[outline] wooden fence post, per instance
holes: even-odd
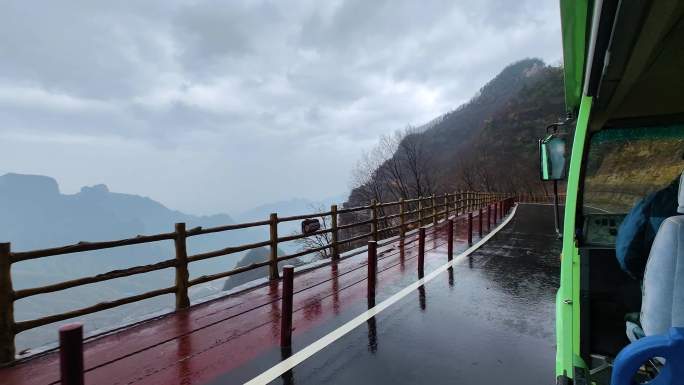
[[[279,279],[278,264],[278,217],[277,213],[271,213],[269,219],[270,241],[269,269],[269,280],[275,280]]]
[[[421,196],[419,196],[418,201],[418,209],[417,207],[418,213],[418,227],[422,227],[423,225],[423,197]]]
[[[479,238],[482,238],[483,234],[483,211],[481,206],[478,210],[478,232]]]
[[[60,371],[61,385],[84,385],[84,365],[83,342],[83,325],[80,323],[70,323],[59,328],[59,335]]]
[[[463,209],[463,214],[467,213],[467,207],[468,195],[467,191],[461,193],[461,197],[462,201],[461,206]]]
[[[462,215],[461,214],[461,206],[463,203],[463,191],[459,191],[457,197],[458,195],[458,199],[456,199],[456,216]]]
[[[375,292],[377,272],[377,241],[369,241],[367,249],[367,259],[368,279],[367,294],[369,299],[375,299]]]
[[[487,205],[487,232],[490,232],[491,230],[491,203]]]
[[[378,229],[379,225],[378,220],[378,215],[377,202],[374,198],[371,203],[372,217],[371,230],[372,236],[372,240],[376,241],[377,242],[379,238],[378,235],[379,230]]]
[[[0,363],[7,363],[15,360],[15,344],[14,321],[14,292],[12,284],[11,271],[11,243],[0,243],[0,308],[3,312],[0,312]]]
[[[445,220],[448,220],[449,218],[449,195],[450,194],[446,193],[444,195],[444,200]]]
[[[448,261],[451,261],[453,258],[453,247],[454,225],[454,220],[452,219],[447,219],[447,232],[448,232],[447,236],[447,240],[448,248],[447,246],[448,256]]]
[[[468,245],[472,245],[473,225],[473,216],[471,211],[469,211],[468,214],[468,234],[467,232],[468,238]]]
[[[454,195],[454,207],[455,215],[457,218],[460,214],[460,206],[461,194],[460,192],[456,192]]]
[[[294,267],[290,265],[283,266],[282,296],[281,301],[281,347],[286,348],[291,346],[292,336],[293,297],[293,289]]]
[[[433,227],[436,227],[438,221],[437,212],[436,199],[435,194],[432,194],[431,198],[432,210],[432,219]]]
[[[469,210],[469,193],[467,190],[464,194],[464,211],[466,214]]]
[[[331,213],[331,227],[332,249],[332,260],[339,260],[338,229],[338,218],[337,209],[338,211],[337,205],[333,204],[330,209]]]
[[[454,207],[453,206],[455,213],[455,217],[458,217],[459,215],[459,205],[460,193],[458,192],[454,192],[454,197],[453,201]]]
[[[401,198],[400,201],[399,213],[400,221],[400,229],[399,227],[400,234],[400,238],[404,239],[406,230],[405,227],[405,203],[404,198]]]
[[[188,262],[186,239],[186,227],[185,223],[175,223],[175,236],[174,240],[176,257],[175,276],[175,281],[176,291],[175,295],[176,303],[176,310],[188,308],[190,304],[188,293],[189,284],[188,283],[189,279]]]
[[[419,227],[419,235],[418,258],[418,274],[419,278],[422,278],[424,274],[424,267],[425,251],[426,231],[425,227]]]

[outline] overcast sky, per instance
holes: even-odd
[[[56,177],[64,193],[77,192],[81,186],[104,183],[113,191],[146,195],[176,209],[194,213],[238,212],[258,204],[296,197],[319,199],[348,191],[351,171],[362,150],[372,147],[379,135],[411,125],[420,125],[463,103],[507,64],[526,57],[538,57],[550,64],[561,61],[560,21],[557,1],[537,0],[293,1],[30,1],[2,1],[0,16],[0,171],[40,174]]]

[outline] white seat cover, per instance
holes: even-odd
[[[641,314],[640,318],[642,326],[646,336],[662,334],[666,334],[671,327],[684,327],[684,215],[668,218],[661,224],[651,249],[644,276]],[[684,174],[680,180],[678,212],[684,214]]]

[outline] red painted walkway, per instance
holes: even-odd
[[[280,281],[268,284],[192,307],[186,311],[173,313],[88,342],[85,346],[86,384],[203,384],[243,366],[261,354],[278,346],[280,333]],[[335,320],[345,309],[366,301],[366,257],[365,253],[339,262],[296,274],[294,286],[294,339],[313,328]],[[378,288],[387,287],[394,282],[416,276],[417,242],[414,235],[407,237],[404,248],[395,243],[379,252],[378,273]],[[1,384],[59,384],[59,361],[56,352],[51,352],[0,370]],[[436,233],[429,228],[425,250],[445,249],[446,235],[440,224]],[[455,251],[464,250],[467,227],[466,218],[462,216],[456,219]],[[443,252],[426,254],[426,273],[430,272],[431,258],[440,257],[438,265],[445,262]],[[477,217],[472,225],[477,239]]]

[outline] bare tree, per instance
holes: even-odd
[[[458,184],[467,190],[471,191],[476,189],[476,167],[472,160],[472,159],[462,156],[457,164],[458,180]]]
[[[332,251],[329,247],[332,243],[332,234],[328,232],[321,234],[316,234],[308,237],[295,240],[295,243],[299,245],[301,251],[323,247],[325,248],[317,252],[319,259],[324,259],[332,257]],[[331,228],[331,217],[323,215],[315,219],[319,219],[321,224],[321,230],[326,230]],[[325,211],[325,208],[321,205],[309,205],[309,208],[315,213],[321,213]],[[291,235],[299,234],[297,231]]]
[[[422,133],[409,126],[405,130],[382,136],[376,146],[362,156],[352,173],[352,187],[367,202],[373,199],[382,202],[389,194],[394,200],[416,196],[425,196],[435,193],[437,176],[432,157],[427,147]]]
[[[425,145],[424,140],[424,136],[414,128],[408,127],[405,132],[405,135],[399,146],[399,150],[398,154],[404,167],[408,175],[408,180],[409,190],[416,196],[426,196],[435,192],[435,175],[432,157]]]
[[[378,171],[385,160],[381,153],[373,150],[364,152],[352,171],[352,189],[356,191],[366,203],[374,199],[377,201],[382,201],[384,197],[383,181],[378,176]]]
[[[363,154],[352,173],[352,194],[356,204],[367,204],[371,201],[383,202],[422,196],[428,196],[437,192],[437,174],[432,156],[421,132],[409,126],[405,130],[382,136],[374,148]],[[398,207],[380,207],[377,214],[381,217],[398,212]],[[383,219],[380,224],[383,228],[389,227],[389,221]],[[352,217],[362,216],[360,214],[343,216],[345,221]],[[353,229],[353,233],[360,232],[365,230],[361,227]],[[359,217],[354,219],[359,220],[369,219],[367,213],[363,218]],[[415,203],[411,203],[408,208],[413,211]]]
[[[395,200],[402,198],[409,198],[409,190],[405,168],[400,152],[400,145],[405,136],[401,131],[397,131],[391,135],[383,135],[380,140],[377,149],[387,159],[380,169],[380,173],[389,192]]]

